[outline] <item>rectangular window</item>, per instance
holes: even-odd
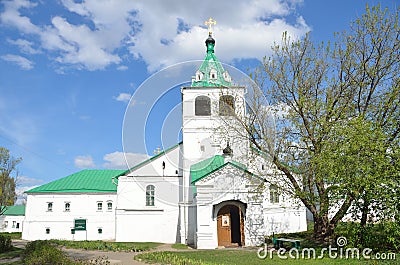
[[[5,221],[4,224],[4,228],[7,228],[8,226],[8,221]]]
[[[102,211],[102,206],[103,206],[102,202],[97,202],[97,209],[98,211]]]
[[[112,210],[112,202],[107,202],[107,210],[110,211]]]
[[[52,202],[48,202],[47,205],[47,211],[51,212],[53,208],[53,203]]]
[[[46,228],[45,232],[46,230],[46,234],[50,234],[50,228]]]
[[[13,221],[12,226],[12,228],[15,228],[16,224],[16,221]]]
[[[278,191],[278,187],[276,185],[272,184],[271,186],[270,184],[270,202],[276,204],[274,203],[279,203],[279,197],[280,195]]]
[[[155,190],[155,186],[153,185],[148,185],[146,188],[146,206],[154,206]]]
[[[71,203],[67,202],[65,204],[65,211],[68,212],[70,211],[70,204]]]
[[[98,228],[98,234],[102,234],[102,230],[103,232],[102,228]]]
[[[17,223],[16,226],[17,230],[19,227],[20,223]]]

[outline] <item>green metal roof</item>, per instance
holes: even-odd
[[[13,206],[3,206],[1,212],[3,212],[3,215],[10,216],[24,216],[25,214],[25,205],[15,205]],[[6,208],[4,212],[3,211],[4,208]]]
[[[112,182],[112,178],[122,175],[128,171],[126,170],[83,170],[68,176],[60,179],[26,191],[26,193],[48,193],[46,192],[54,193],[77,192],[117,192],[117,186]]]
[[[225,71],[222,65],[217,58],[214,53],[215,42],[211,35],[206,41],[207,51],[206,55],[198,71],[203,74],[202,79],[198,81],[194,80],[192,82],[191,87],[225,87],[232,86],[232,82],[225,80],[223,75]],[[214,79],[211,78],[210,73],[213,68],[216,72],[216,78]]]
[[[240,163],[235,161],[231,161],[225,162],[224,156],[220,155],[216,155],[214,156],[209,158],[192,165],[190,169],[192,183],[194,183],[205,177],[229,164],[252,175],[254,175],[252,173],[248,171],[246,166]]]

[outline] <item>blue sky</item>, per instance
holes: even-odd
[[[129,100],[138,88],[146,89],[147,96],[158,98],[158,90],[150,86],[148,78],[158,74],[159,70],[174,64],[191,60],[200,60],[204,57],[207,32],[204,22],[211,16],[217,21],[214,36],[216,40],[216,55],[221,61],[234,66],[245,72],[255,66],[262,57],[269,54],[271,44],[280,40],[283,30],[295,37],[300,37],[310,30],[314,41],[325,41],[333,38],[333,33],[348,28],[350,21],[364,13],[366,3],[373,5],[379,1],[318,0],[218,1],[134,1],[64,0],[48,1],[2,0],[0,7],[0,145],[10,149],[14,157],[23,157],[23,162],[19,165],[20,188],[38,185],[60,178],[84,168],[121,168],[125,166],[122,138],[124,116],[128,103],[132,107],[149,104],[148,100]],[[159,100],[149,116],[144,137],[131,137],[128,158],[131,165],[142,160],[158,146],[168,145],[179,141],[179,89],[172,89]],[[173,134],[169,136],[160,136],[160,129],[165,119],[171,122],[164,126]],[[380,1],[382,6],[394,9],[398,1]],[[133,129],[143,131],[143,125]],[[139,148],[145,142],[146,149]]]

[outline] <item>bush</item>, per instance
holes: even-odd
[[[11,238],[10,236],[6,235],[0,235],[0,253],[3,253],[12,249]]]
[[[380,223],[372,224],[367,224],[364,228],[358,223],[347,222],[340,223],[335,231],[335,235],[347,237],[347,247],[365,248],[367,247],[379,252],[382,251],[396,251],[396,252],[400,250],[400,223],[391,221],[385,221]]]
[[[29,242],[26,246],[26,248],[22,257],[23,264],[36,265],[72,265],[76,264],[74,261],[70,260],[64,252],[54,245],[47,241],[37,240],[39,241],[35,241]]]

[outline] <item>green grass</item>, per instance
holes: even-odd
[[[0,233],[0,235],[4,235],[12,237],[10,238],[12,239],[21,239],[22,233],[20,232],[15,232],[11,233]]]
[[[69,248],[78,249],[92,250],[115,251],[131,251],[136,252],[147,251],[155,248],[160,245],[160,243],[150,242],[116,242],[94,241],[77,241],[55,240],[50,240],[52,243]]]
[[[21,253],[23,253],[24,250],[19,248],[13,247],[11,250],[3,253],[0,253],[0,260],[6,259],[10,259],[14,258],[19,257]]]
[[[291,264],[295,265],[306,264],[314,265],[319,264],[335,265],[340,264],[360,265],[391,264],[398,264],[399,260],[391,261],[358,260],[356,259],[331,259],[327,258],[321,259],[281,259],[276,255],[274,254],[272,259],[269,258],[263,259],[258,258],[255,248],[254,250],[207,250],[178,252],[153,252],[140,254],[135,256],[135,259],[145,261],[151,263],[156,263],[176,265],[184,264],[197,265],[232,265],[236,264],[239,265],[244,264],[248,265],[283,264]]]
[[[5,261],[20,257],[24,250],[19,248],[14,247],[11,250],[0,254],[0,260],[2,265],[8,265],[21,264],[21,261],[19,260],[12,262],[7,262]]]
[[[181,250],[185,249],[189,249],[187,245],[178,243],[174,244],[171,246],[171,247],[175,249]]]

